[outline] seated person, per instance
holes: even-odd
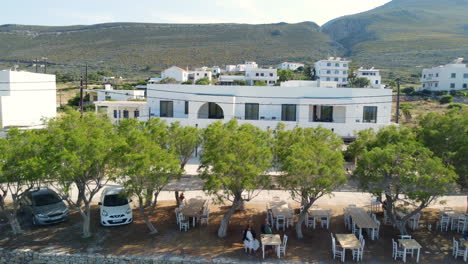
[[[261,233],[264,234],[273,234],[271,225],[269,223],[268,218],[266,218],[264,224],[262,224],[261,229]]]
[[[259,247],[260,246],[259,242],[256,238],[256,234],[255,231],[253,231],[250,225],[247,225],[247,227],[243,234],[243,240],[245,248],[248,249],[248,253],[250,253],[253,251],[255,252]]]

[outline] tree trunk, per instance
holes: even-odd
[[[152,197],[153,193],[154,190],[152,188],[148,188],[146,192],[147,192],[147,197]],[[145,207],[151,207],[152,201],[152,199],[146,199],[144,206]]]
[[[85,211],[81,213],[81,214],[83,218],[83,228],[82,232],[83,232],[82,236],[83,238],[87,238],[91,237],[90,224],[90,216],[91,218],[90,211],[90,206],[89,204],[85,204]]]
[[[150,233],[151,235],[159,233],[158,232],[157,230],[149,219],[148,215],[144,212],[144,209],[140,206],[138,209],[146,224],[150,231]]]
[[[84,189],[78,188],[78,197],[76,203],[76,207],[80,208],[82,203],[83,203]]]
[[[218,236],[219,238],[223,238],[226,237],[227,233],[227,229],[231,216],[233,215],[237,208],[239,203],[241,200],[240,195],[239,197],[235,197],[235,198],[231,207],[227,214],[224,216],[219,227],[218,232]]]
[[[13,234],[16,235],[23,233],[23,231],[17,218],[16,213],[12,212],[14,213],[7,213],[6,216],[7,214],[8,221],[12,230]]]
[[[177,205],[177,207],[179,207],[181,203],[179,195],[179,191],[175,191],[175,197]]]
[[[304,221],[306,217],[308,210],[312,205],[314,201],[313,201],[304,205],[304,208],[300,214],[299,217],[298,221],[295,228],[296,230],[296,234],[298,239],[303,239],[302,228],[302,224]],[[306,199],[303,199],[303,201],[306,201]]]

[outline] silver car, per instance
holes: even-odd
[[[33,225],[44,225],[62,222],[66,220],[69,214],[69,210],[63,201],[54,191],[47,188],[41,188],[28,192],[22,199],[20,203],[20,208],[21,212],[31,216]]]

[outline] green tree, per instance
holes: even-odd
[[[295,73],[293,71],[289,70],[279,70],[278,72],[279,80],[280,82],[284,82],[289,80],[293,80],[295,77]]]
[[[21,199],[26,193],[38,185],[38,182],[45,178],[45,162],[41,154],[42,148],[45,144],[44,139],[44,135],[37,131],[20,131],[17,129],[11,129],[5,139],[0,138],[0,207],[2,212],[6,217],[14,235],[21,234],[23,231],[17,217]],[[9,193],[12,202],[9,206],[5,200]]]
[[[412,118],[412,114],[411,112],[414,108],[414,106],[408,103],[405,103],[400,105],[400,109],[405,118],[406,122],[410,122]]]
[[[415,88],[413,87],[405,87],[407,88],[403,88],[401,91],[407,96],[410,96],[414,94],[415,92]]]
[[[453,96],[449,95],[443,95],[440,99],[440,101],[439,99],[440,104],[448,104],[453,102]]]
[[[267,86],[267,83],[265,81],[259,80],[260,81],[255,81],[254,86]]]
[[[417,141],[415,136],[409,129],[392,126],[380,130],[373,141],[369,141],[366,149],[359,156],[358,165],[352,176],[357,180],[361,189],[378,196],[383,193],[386,200],[386,212],[393,225],[397,227],[401,234],[406,234],[406,223],[410,218],[419,213],[437,198],[446,194],[452,189],[457,175],[449,168],[445,167],[440,159],[434,156],[432,152]],[[412,209],[407,208],[408,212],[402,219],[397,219],[398,204],[411,205]]]
[[[102,71],[97,71],[97,74],[102,76],[103,77],[110,77],[114,74],[110,71],[108,70],[100,70]]]
[[[241,86],[246,86],[247,84],[248,83],[244,80],[234,80],[233,83],[234,85]]]
[[[163,79],[158,83],[163,84],[175,84],[179,83],[178,81],[173,78],[168,77]]]
[[[370,80],[364,77],[357,77],[350,81],[351,86],[353,87],[362,88],[366,87],[370,85]]]
[[[204,78],[199,79],[194,83],[197,85],[210,85],[210,80],[206,77]]]
[[[194,154],[196,149],[201,143],[200,132],[198,128],[189,126],[181,126],[179,122],[173,122],[169,128],[168,137],[168,141],[169,147],[179,158],[179,162],[181,170],[184,170],[185,166],[189,161]],[[179,192],[175,191],[175,197],[178,205],[180,205]]]
[[[293,198],[300,198],[303,209],[296,224],[296,234],[299,240],[303,238],[302,229],[302,225],[309,209],[317,199],[332,192],[332,191],[346,182],[344,170],[344,160],[341,150],[343,143],[340,137],[328,129],[320,127],[316,128],[298,128],[288,131],[284,130],[284,126],[279,126],[275,134],[275,142],[274,152],[277,159],[279,169],[282,173],[279,177],[279,181],[283,189],[289,190]]]
[[[361,153],[362,153],[366,150],[369,143],[370,142],[374,141],[376,136],[375,131],[372,129],[365,129],[367,130],[362,130],[357,133],[357,137],[355,141],[346,148],[345,155],[350,158],[354,160],[354,165],[357,166],[357,163],[359,159]]]
[[[458,182],[462,188],[466,188],[468,185],[468,165],[467,161],[468,153],[468,109],[466,108],[456,108],[447,112],[446,114],[430,113],[421,118],[417,131],[418,137],[425,146],[432,150],[434,154],[441,158],[445,164],[453,166],[459,177]]]
[[[269,146],[269,134],[250,124],[246,124],[239,126],[237,120],[233,119],[225,124],[223,124],[219,121],[211,124],[202,132],[202,145],[203,151],[200,157],[201,164],[199,169],[201,178],[205,181],[204,189],[210,194],[215,196],[221,201],[231,200],[232,204],[227,214],[224,215],[218,230],[218,236],[222,238],[226,237],[229,221],[234,212],[243,201],[251,199],[255,194],[256,190],[261,189],[269,184],[269,178],[266,174],[266,170],[271,167],[271,150]]]
[[[118,158],[121,154],[117,151],[121,144],[114,127],[109,120],[100,118],[93,113],[85,113],[81,119],[79,113],[74,111],[70,111],[59,118],[49,121],[47,129],[48,138],[47,151],[44,155],[48,158],[48,167],[53,186],[72,208],[79,212],[83,221],[82,229],[83,233],[83,237],[91,237],[90,225],[91,213],[90,206],[94,197],[107,182],[115,178]],[[76,200],[70,195],[75,186],[78,191],[78,196]],[[83,206],[79,203],[83,201]]]
[[[120,122],[118,129],[119,135],[125,140],[125,144],[120,152],[122,153],[120,165],[122,169],[119,181],[124,185],[127,196],[135,196],[137,199],[137,208],[150,231],[150,234],[156,234],[158,231],[148,218],[153,213],[156,207],[158,197],[163,188],[168,184],[171,179],[175,178],[182,173],[177,156],[167,149],[161,147],[161,143],[151,134],[153,129],[148,129],[147,124],[134,119],[128,119]]]

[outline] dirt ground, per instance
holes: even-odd
[[[255,256],[250,256],[245,253],[241,242],[243,229],[248,222],[253,223],[256,232],[260,235],[260,226],[265,218],[265,204],[246,204],[246,211],[235,213],[229,225],[228,237],[224,239],[217,238],[217,227],[228,208],[211,204],[210,225],[192,228],[187,232],[179,231],[175,222],[175,202],[161,202],[151,219],[160,233],[154,236],[148,235],[148,230],[138,212],[134,209],[134,222],[129,225],[117,227],[103,227],[99,225],[98,207],[94,205],[92,213],[92,225],[93,237],[88,239],[81,239],[81,218],[77,213],[73,213],[67,222],[45,227],[35,227],[31,225],[29,219],[23,219],[24,235],[15,238],[11,236],[10,229],[4,221],[0,222],[0,247],[7,248],[27,248],[39,251],[78,253],[82,252],[121,255],[148,255],[162,253],[182,254],[191,256],[216,257],[227,257],[250,261],[261,260],[261,248]],[[281,231],[276,233],[289,235],[285,259],[308,262],[332,262],[332,258],[330,232],[337,233],[349,233],[344,226],[342,208],[322,206],[332,209],[334,214],[332,218],[330,230],[318,228],[316,230],[304,228],[304,240],[298,240],[295,235],[294,229],[290,228],[285,232]],[[453,232],[428,231],[427,224],[431,223],[434,229],[438,210],[425,210],[422,214],[419,231],[409,231],[422,246],[420,263],[449,263],[455,261],[451,255],[452,237],[460,238],[461,234]],[[388,225],[382,225],[379,240],[372,241],[366,236],[366,244],[363,262],[382,263],[393,262],[391,258],[391,238],[397,238],[398,232]],[[275,251],[271,250],[266,253],[266,258],[271,260],[276,259]],[[351,253],[347,251],[347,261],[352,262]],[[416,260],[408,257],[410,263]],[[377,218],[383,218],[381,212]],[[461,210],[465,208],[455,208]],[[459,258],[458,262],[463,261]]]

